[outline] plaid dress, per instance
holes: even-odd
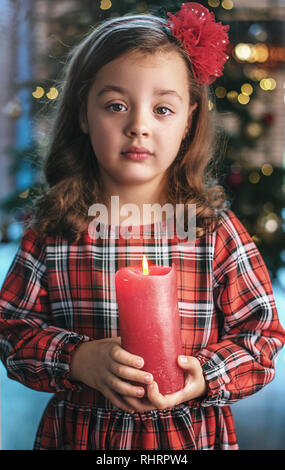
[[[41,420],[35,441],[34,449],[144,449],[202,450],[238,448],[233,420],[229,405],[259,390],[274,378],[274,361],[285,341],[285,333],[278,319],[269,275],[257,248],[242,224],[231,210],[225,209],[222,214],[221,225],[216,231],[192,242],[176,237],[159,236],[160,224],[139,227],[140,237],[131,238],[112,232],[119,227],[107,226],[108,236],[94,239],[86,228],[77,242],[71,243],[59,236],[46,238],[44,243],[40,243],[32,226],[26,229],[19,248],[8,272],[0,293],[0,356],[10,377],[33,389],[53,393]],[[177,287],[184,354],[196,356],[201,363],[207,386],[207,395],[169,409],[129,414],[115,407],[97,391],[81,383],[70,380],[70,363],[75,348],[84,341],[120,336],[115,287],[115,272],[121,267],[140,264],[145,254],[151,264],[170,266],[175,263],[177,271]]]

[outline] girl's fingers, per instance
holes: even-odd
[[[155,381],[147,387],[147,394],[148,398],[153,405],[157,408],[159,409],[163,409],[165,404],[165,397],[162,397],[164,396],[160,394],[157,383]]]
[[[157,383],[154,381],[152,384],[148,385],[147,390],[147,396],[150,402],[157,408],[161,410],[163,409],[170,408],[179,404],[186,400],[184,400],[184,389],[181,390],[172,394],[166,395],[162,395],[159,391]]]
[[[125,400],[110,389],[106,387],[102,389],[102,393],[104,394],[105,398],[109,400],[114,406],[128,413],[134,413],[134,411],[133,407],[128,404]]]
[[[132,367],[137,368],[141,368],[144,364],[143,358],[140,357],[132,354],[123,349],[122,347],[117,344],[116,344],[111,348],[110,355],[112,360],[118,363],[126,365]]]
[[[97,340],[97,342],[112,342],[116,343],[121,344],[121,337],[110,337],[108,338],[102,338],[101,340]]]
[[[110,372],[120,378],[124,379],[128,381],[136,382],[144,384],[150,384],[153,380],[152,375],[144,371],[140,370],[144,363],[142,358],[129,353],[119,346],[115,345],[111,350],[110,357],[110,361],[108,367]]]
[[[196,357],[190,356],[179,356],[178,360],[178,364],[186,371],[185,378],[186,400],[192,399],[197,397],[206,395],[207,391],[207,385],[204,376],[202,367],[199,361]]]
[[[110,365],[110,369],[113,374],[123,379],[134,382],[138,382],[144,384],[148,384],[152,383],[153,379],[152,375],[144,371],[138,370],[138,369],[114,362],[113,361]]]
[[[130,406],[132,408],[137,412],[144,413],[142,412],[147,412],[153,410],[157,409],[156,408],[153,404],[151,404],[147,398],[138,399],[133,397],[127,396],[123,396],[124,399]]]
[[[180,367],[191,372],[192,375],[196,375],[198,372],[202,370],[201,367],[199,360],[193,356],[179,356],[178,359],[178,363]]]
[[[116,375],[110,374],[105,378],[105,382],[108,387],[112,390],[120,394],[121,395],[127,395],[136,397],[140,397],[144,396],[145,392],[144,388],[139,386],[133,385],[130,383],[122,380],[118,377]]]

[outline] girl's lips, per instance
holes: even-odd
[[[130,152],[125,152],[121,154],[126,158],[130,160],[140,161],[141,160],[145,160],[151,157],[151,155],[150,153],[146,153]]]

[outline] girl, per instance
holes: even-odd
[[[221,72],[226,59],[227,28],[215,22],[213,14],[199,4],[185,3],[175,16],[168,14],[168,20],[151,15],[133,15],[109,20],[101,24],[75,49],[68,64],[64,88],[45,166],[45,174],[50,189],[38,200],[34,220],[24,233],[21,244],[4,282],[0,295],[1,329],[1,357],[10,377],[34,389],[55,393],[45,411],[38,430],[34,449],[237,449],[236,435],[229,405],[257,391],[274,378],[274,361],[285,340],[285,333],[278,320],[269,276],[260,254],[242,224],[226,206],[223,190],[211,180],[209,159],[213,142],[212,119],[208,106],[208,86]],[[153,264],[176,265],[178,277],[178,295],[184,356],[177,358],[178,364],[185,372],[185,387],[169,396],[162,396],[153,378],[144,367],[142,359],[121,348],[114,277],[120,267],[140,264],[144,253]],[[163,222],[155,215],[144,224],[140,223],[144,204],[196,204],[196,237],[194,246],[176,236],[166,239],[163,234]],[[109,215],[105,227],[109,237],[96,237],[87,229],[91,221],[88,210],[96,202],[110,209],[111,196],[119,196],[119,215],[124,204],[135,203],[139,210],[136,224],[140,238],[123,237],[118,231],[122,221],[116,227]]]

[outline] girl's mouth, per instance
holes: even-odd
[[[122,153],[123,156],[124,157],[130,160],[139,161],[143,161],[151,157],[151,155],[150,153],[146,153],[130,152],[126,152]]]

